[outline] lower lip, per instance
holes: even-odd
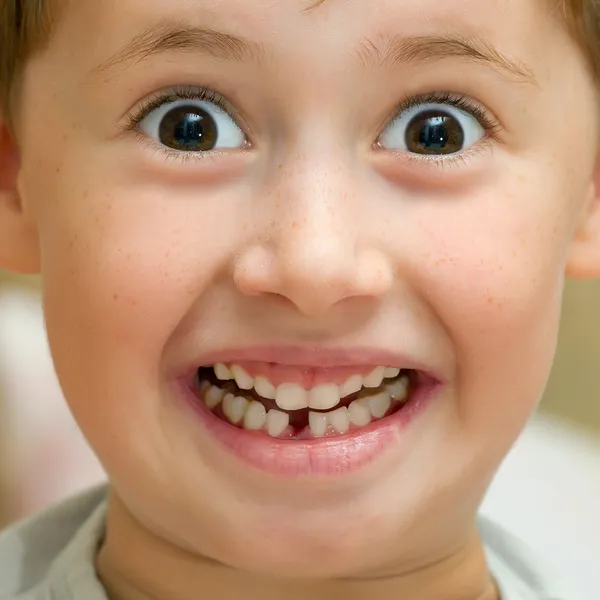
[[[357,471],[373,462],[386,451],[398,443],[399,435],[404,434],[415,418],[424,411],[440,390],[441,384],[419,384],[408,402],[396,413],[344,435],[307,440],[278,440],[267,435],[238,428],[227,423],[216,416],[198,399],[190,387],[189,380],[178,380],[177,385],[178,391],[197,416],[208,433],[227,451],[248,465],[271,475],[288,477],[309,476],[337,476]]]

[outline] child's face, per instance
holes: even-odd
[[[137,519],[170,541],[239,567],[276,572],[346,575],[405,561],[414,564],[463,544],[489,479],[540,399],[552,363],[565,273],[596,273],[595,175],[597,128],[595,88],[575,45],[541,0],[347,0],[330,0],[312,12],[302,1],[97,0],[70,4],[47,51],[28,65],[19,125],[22,167],[18,182],[25,215],[14,223],[35,226],[44,281],[48,331],[59,375],[72,410],[110,474],[118,498]],[[418,369],[412,399],[393,415],[360,428],[360,406],[349,416],[356,420],[347,435],[276,441],[265,432],[250,434],[199,408],[188,387],[198,366],[243,362],[250,374],[270,373],[273,384],[311,379],[337,385],[378,365]],[[288,430],[283,437],[315,437],[320,417],[312,417],[313,428]],[[281,402],[303,401],[297,387]],[[309,420],[305,411],[293,411],[292,423]],[[139,127],[133,122],[147,108]]]

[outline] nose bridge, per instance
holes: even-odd
[[[322,314],[342,300],[359,296],[380,296],[390,284],[390,270],[382,256],[360,234],[361,199],[350,169],[339,163],[333,164],[330,153],[328,158],[320,155],[288,162],[276,170],[275,179],[265,183],[267,190],[260,201],[270,224],[260,244],[238,261],[236,279],[237,287],[246,293],[257,294],[274,294],[285,297],[304,313],[313,315]]]
[[[276,213],[275,220],[277,230],[274,237],[276,241],[275,256],[281,276],[302,286],[309,283],[331,288],[347,285],[355,266],[357,240],[354,220],[352,216],[355,209],[355,200],[352,196],[352,177],[341,164],[332,164],[332,159],[324,156],[294,161],[288,168],[281,169],[275,188],[277,196],[274,205]]]

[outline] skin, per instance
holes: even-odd
[[[0,262],[9,269],[42,273],[49,340],[68,404],[111,477],[107,537],[98,557],[98,573],[114,599],[197,599],[199,590],[223,598],[347,598],[497,599],[474,525],[476,510],[495,471],[539,401],[553,361],[565,276],[596,277],[600,271],[596,87],[574,42],[538,0],[431,0],[331,0],[313,12],[297,1],[98,0],[70,3],[47,49],[27,64],[14,139],[3,125],[0,146]],[[314,348],[359,346],[421,356],[443,374],[447,384],[435,403],[376,462],[350,476],[281,480],[248,468],[219,449],[177,401],[169,385],[175,373],[196,357],[229,347],[292,343]],[[184,162],[119,126],[147,97],[172,84],[215,87],[243,116],[251,147]],[[497,134],[455,162],[409,160],[404,153],[372,148],[403,96],[432,92],[465,94],[500,122]],[[262,60],[239,63],[178,50],[90,75],[129,40],[164,15],[250,37],[264,47]],[[448,34],[478,35],[533,72],[535,84],[462,58],[366,68],[354,55],[360,40],[388,35]]]

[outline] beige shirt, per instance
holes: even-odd
[[[95,572],[94,558],[103,534],[106,503],[106,487],[101,487],[88,491],[7,530],[0,535],[0,600],[108,600]],[[488,521],[481,521],[480,531],[484,541],[490,569],[500,588],[503,600],[577,600],[551,583],[551,574],[518,540]]]

